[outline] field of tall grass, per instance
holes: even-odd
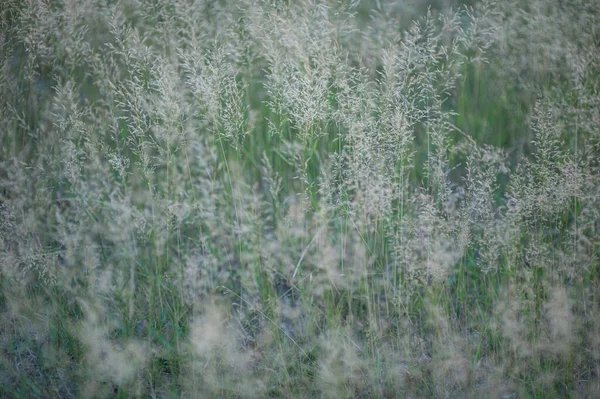
[[[411,1],[407,0],[1,0],[0,5],[0,397],[371,398],[591,398],[600,395],[600,0]]]

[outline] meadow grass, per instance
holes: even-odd
[[[506,398],[592,397],[600,391],[600,3],[596,0],[471,1],[366,1],[4,0],[0,12],[0,397],[23,397],[475,397]]]

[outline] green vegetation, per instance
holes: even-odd
[[[0,397],[448,397],[524,398],[593,397],[600,387],[600,1],[580,0],[434,2],[372,1],[2,0],[0,8]]]

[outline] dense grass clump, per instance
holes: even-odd
[[[2,0],[0,4],[0,397],[29,397],[591,397],[600,392],[600,5],[597,0],[559,0],[450,2],[356,1]]]

